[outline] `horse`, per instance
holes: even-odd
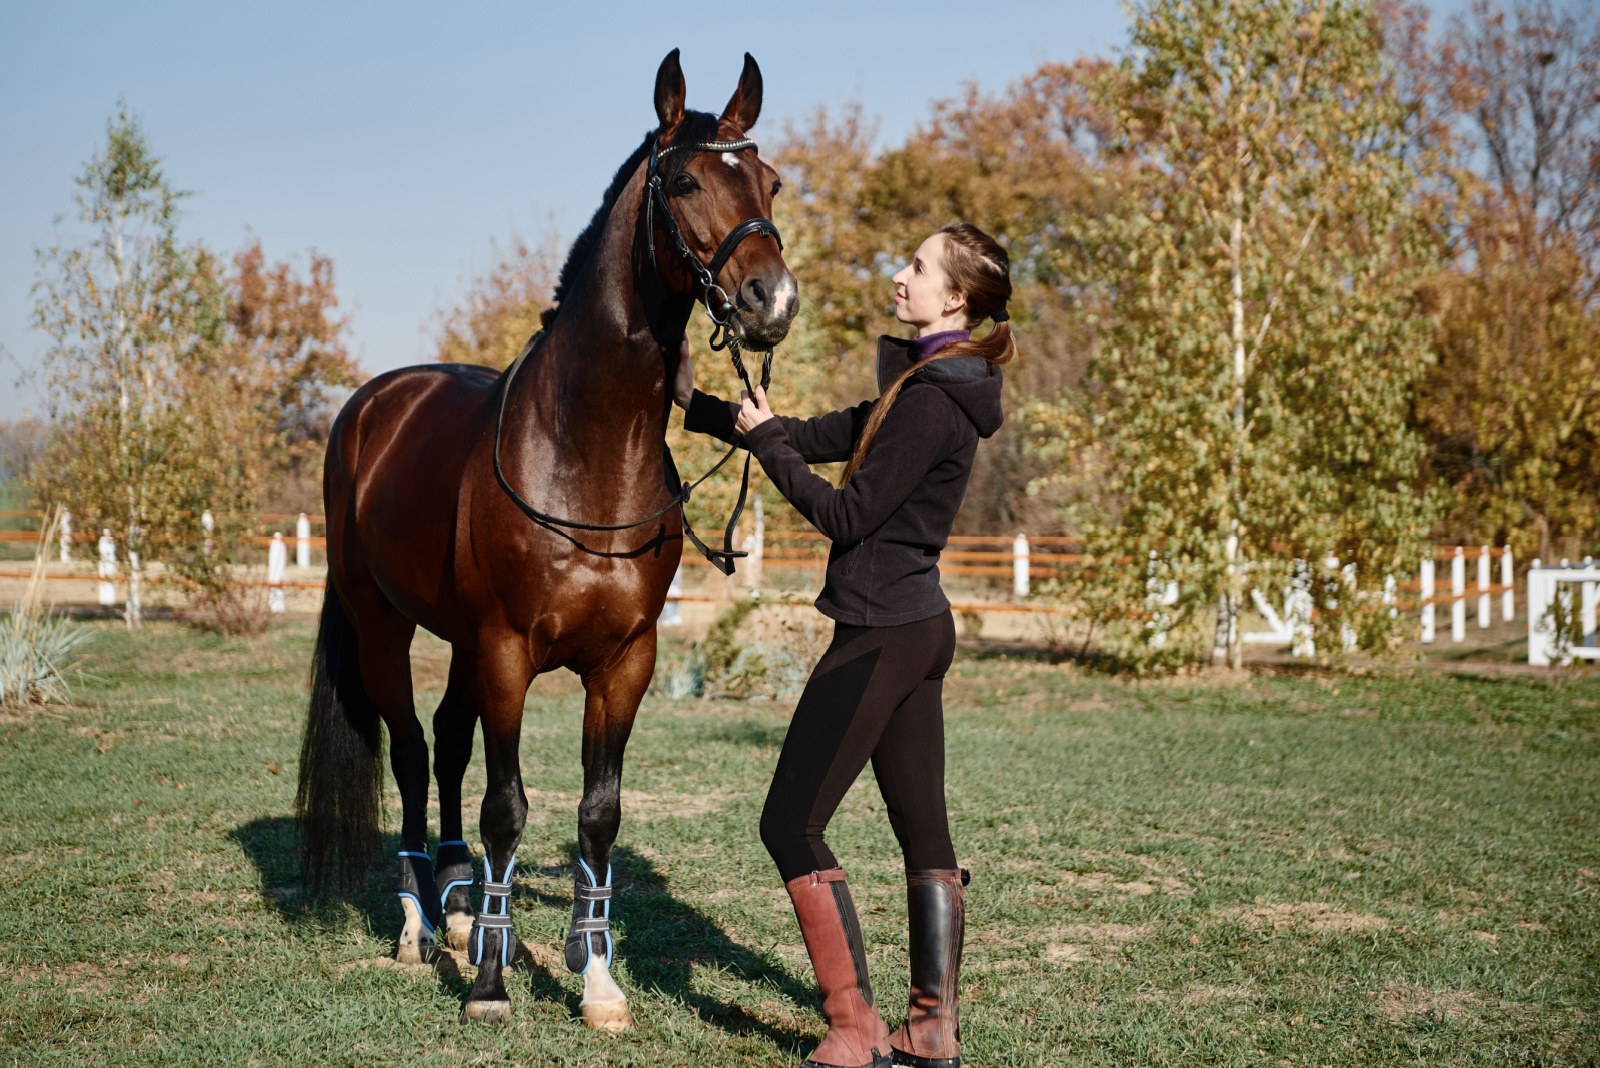
[[[358,388],[331,426],[324,477],[329,577],[315,645],[297,799],[306,884],[315,891],[364,883],[380,843],[382,727],[403,808],[399,855],[400,960],[421,961],[441,936],[478,967],[461,1019],[499,1024],[510,1016],[504,977],[516,945],[509,906],[514,863],[528,808],[517,752],[525,698],[534,676],[562,667],[580,675],[585,692],[573,915],[564,950],[568,968],[584,976],[581,1016],[590,1027],[619,1030],[632,1024],[625,996],[613,980],[611,852],[620,827],[620,788],[626,742],[655,665],[658,619],[684,546],[683,489],[664,444],[680,344],[697,299],[736,343],[769,353],[786,335],[798,306],[798,287],[769,216],[780,182],[748,136],[762,108],[762,74],[748,52],[737,87],[720,116],[685,109],[686,86],[676,48],[658,68],[653,97],[658,124],[620,166],[593,218],[571,247],[541,329],[508,371],[439,363],[386,372]],[[427,850],[428,745],[414,707],[408,648],[419,625],[451,644],[447,687],[432,720],[440,815],[437,868]],[[471,908],[472,855],[462,833],[461,786],[481,722],[487,772],[479,826],[484,855],[481,909]]]

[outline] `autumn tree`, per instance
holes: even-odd
[[[269,510],[291,511],[310,507],[321,498],[322,459],[337,402],[366,377],[345,344],[347,320],[339,315],[334,266],[329,256],[311,250],[303,275],[290,261],[268,264],[259,241],[252,242],[233,256],[233,268],[228,277],[228,348],[224,356],[246,402],[258,410],[264,437],[263,505]]]
[[[495,247],[491,267],[471,279],[459,304],[436,314],[436,358],[442,362],[474,363],[504,369],[514,360],[530,337],[540,329],[542,312],[551,307],[554,287],[560,264],[559,251],[549,241],[536,247],[517,237],[503,253]]]
[[[205,383],[222,344],[227,301],[214,260],[201,248],[180,244],[175,229],[180,194],[170,185],[137,120],[124,106],[108,123],[106,143],[78,179],[78,219],[92,234],[83,245],[58,244],[38,252],[34,322],[52,338],[44,359],[50,412],[57,428],[49,459],[38,468],[40,497],[69,504],[86,534],[102,526],[113,533],[129,580],[126,621],[136,627],[141,617],[141,583],[147,562],[186,534],[202,498],[212,498],[205,473],[216,460],[214,436],[200,432],[209,409],[188,403]]]
[[[1600,539],[1600,233],[1600,17],[1592,6],[1558,10],[1547,3],[1519,3],[1510,10],[1481,0],[1451,21],[1440,45],[1415,64],[1434,79],[1423,104],[1446,133],[1446,172],[1454,187],[1455,256],[1447,268],[1425,282],[1424,293],[1438,310],[1438,361],[1426,380],[1417,408],[1417,422],[1429,439],[1431,468],[1451,490],[1446,526],[1451,536],[1472,541],[1509,541],[1520,555],[1577,554],[1581,541]]]
[[[1056,464],[1029,453],[1025,413],[1030,398],[1054,395],[1076,383],[1094,343],[1082,307],[1083,292],[1062,251],[1072,219],[1101,210],[1108,187],[1092,174],[1106,164],[1091,161],[1111,126],[1089,88],[1116,73],[1106,62],[1091,60],[1069,65],[1050,64],[993,95],[971,86],[961,99],[935,102],[926,121],[900,144],[874,152],[871,131],[857,109],[834,118],[820,112],[808,125],[790,130],[776,158],[787,185],[777,203],[791,265],[802,282],[802,314],[784,350],[786,363],[818,370],[821,389],[811,395],[814,407],[852,403],[875,393],[873,344],[877,334],[905,331],[893,318],[891,277],[930,232],[961,218],[992,232],[1011,254],[1014,288],[1011,312],[1020,337],[1021,358],[1006,369],[1007,407],[1015,416],[980,452],[958,526],[987,533],[1024,526],[1038,533],[1057,522],[1050,495],[1072,482],[1072,464],[1061,464],[1064,478],[1051,478]],[[1029,496],[1028,486],[1046,486],[1046,494]]]
[[[1251,588],[1274,591],[1297,579],[1315,599],[1319,648],[1337,650],[1349,631],[1367,648],[1386,648],[1400,625],[1381,602],[1386,578],[1411,572],[1432,516],[1417,479],[1423,446],[1406,422],[1415,385],[1430,358],[1428,324],[1412,301],[1411,280],[1434,259],[1430,227],[1414,216],[1415,175],[1400,150],[1407,119],[1382,60],[1378,24],[1371,5],[1337,0],[1273,0],[1255,5],[1208,0],[1154,0],[1136,7],[1122,78],[1103,83],[1122,129],[1112,152],[1138,161],[1118,182],[1114,206],[1077,230],[1083,272],[1102,293],[1099,349],[1085,380],[1078,417],[1062,421],[1091,436],[1086,452],[1109,500],[1080,511],[1092,562],[1086,594],[1101,620],[1122,632],[1130,651],[1147,651],[1150,593],[1176,581],[1180,598],[1169,607],[1163,655],[1193,656],[1209,643],[1213,659],[1240,667],[1240,619]]]

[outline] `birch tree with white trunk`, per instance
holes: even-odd
[[[137,121],[124,106],[108,123],[106,142],[78,179],[76,244],[63,240],[37,252],[34,323],[52,338],[45,358],[45,379],[55,428],[50,493],[82,516],[85,529],[110,528],[129,587],[125,621],[133,628],[141,621],[144,571],[152,552],[179,524],[194,525],[183,513],[194,494],[194,476],[213,441],[196,429],[197,412],[184,408],[221,338],[227,302],[216,271],[202,250],[179,245],[176,234],[177,205],[182,195],[170,186]]]
[[[1094,607],[1108,625],[1135,636],[1150,575],[1118,562],[1156,554],[1161,580],[1179,583],[1175,637],[1157,655],[1202,658],[1241,667],[1240,614],[1252,588],[1282,590],[1296,560],[1311,561],[1319,632],[1353,625],[1365,648],[1389,648],[1398,634],[1379,602],[1384,576],[1412,571],[1434,506],[1419,488],[1422,445],[1406,422],[1415,384],[1430,360],[1428,323],[1413,298],[1413,279],[1438,257],[1438,228],[1418,213],[1417,176],[1401,151],[1405,115],[1384,65],[1380,23],[1371,4],[1334,0],[1155,0],[1132,8],[1132,38],[1120,74],[1103,85],[1122,132],[1113,152],[1139,164],[1106,193],[1117,206],[1076,229],[1080,268],[1102,297],[1100,348],[1078,402],[1113,503],[1090,511],[1086,524]],[[1355,565],[1356,587],[1323,560]]]

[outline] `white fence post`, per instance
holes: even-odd
[[[1314,657],[1316,653],[1313,622],[1314,602],[1312,591],[1313,582],[1311,568],[1308,562],[1296,559],[1293,564],[1294,570],[1290,585],[1286,593],[1286,618],[1292,636],[1291,655],[1298,657]]]
[[[749,588],[758,589],[762,583],[763,573],[764,539],[764,513],[761,498],[757,495],[754,502],[752,532],[744,538],[741,548],[748,554],[744,561],[744,585]]]
[[[1150,632],[1148,642],[1151,647],[1163,647],[1168,639],[1172,621],[1168,609],[1177,603],[1180,594],[1177,581],[1163,579],[1161,572],[1161,562],[1157,553],[1151,549],[1147,566],[1146,607],[1152,616],[1147,626]]]
[[[1428,645],[1435,641],[1435,631],[1436,605],[1432,602],[1435,595],[1435,561],[1431,558],[1426,558],[1421,562],[1420,575],[1421,627],[1421,642]]]
[[[297,520],[296,527],[297,544],[296,549],[296,566],[300,568],[311,568],[311,526],[307,513],[301,512]]]
[[[1013,595],[1018,598],[1025,598],[1029,596],[1030,588],[1030,548],[1026,534],[1018,533],[1013,541]]]
[[[1477,614],[1479,629],[1487,629],[1491,626],[1492,608],[1491,598],[1488,591],[1491,584],[1490,551],[1486,544],[1480,547],[1477,565],[1477,587],[1479,591]]]
[[[681,561],[669,585],[667,596],[658,620],[659,625],[676,627],[682,624],[681,606],[677,598],[682,596],[682,566]]]
[[[98,541],[98,559],[97,572],[100,579],[98,586],[98,603],[102,606],[113,606],[115,602],[115,589],[114,580],[117,572],[115,543],[108,528],[103,528],[102,535]]]
[[[1465,640],[1466,589],[1465,576],[1465,561],[1462,546],[1456,546],[1451,564],[1451,631],[1452,641],[1459,643]]]
[[[72,537],[71,512],[64,509],[60,513],[59,544],[59,559],[61,563],[68,563],[71,559],[71,547]]]
[[[1542,666],[1550,664],[1548,641],[1541,629],[1540,622],[1548,606],[1546,600],[1547,586],[1540,559],[1535,558],[1527,574],[1527,607],[1529,651],[1528,658],[1530,665]]]
[[[287,564],[287,547],[281,532],[274,532],[268,554],[269,610],[272,614],[283,614],[286,610],[285,593],[282,584],[284,580]]]
[[[207,508],[201,516],[201,524],[203,532],[203,552],[206,557],[212,556],[214,552],[214,540],[213,536],[215,527],[214,514]]]
[[[1600,615],[1600,582],[1592,581],[1583,581],[1580,586],[1581,594],[1581,621],[1582,643],[1586,646],[1590,645],[1595,637]],[[1593,557],[1585,556],[1582,567],[1588,572],[1594,569]]]
[[[1510,545],[1505,545],[1500,556],[1501,585],[1505,588],[1502,594],[1502,612],[1504,621],[1513,621],[1515,604],[1514,583],[1514,564]]]

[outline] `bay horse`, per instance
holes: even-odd
[[[785,337],[798,306],[798,288],[769,215],[780,182],[747,136],[760,114],[763,79],[751,56],[721,116],[685,110],[685,83],[676,49],[659,65],[653,94],[658,125],[620,167],[593,218],[568,254],[543,328],[508,372],[440,363],[379,375],[356,391],[333,423],[324,468],[329,581],[315,646],[297,806],[303,833],[303,871],[311,889],[364,883],[380,837],[382,723],[403,808],[400,848],[401,959],[419,961],[438,931],[478,967],[462,1018],[493,1023],[510,1016],[504,978],[516,945],[509,908],[513,867],[528,808],[517,754],[525,698],[535,675],[564,667],[580,675],[585,691],[573,917],[564,949],[568,968],[584,975],[583,1018],[589,1026],[620,1030],[632,1021],[625,997],[611,977],[611,853],[619,828],[624,747],[656,662],[656,623],[682,552],[681,487],[665,448],[672,377],[696,297],[745,346],[769,351]],[[451,644],[448,682],[432,723],[441,819],[437,871],[427,850],[428,745],[414,707],[408,648],[419,625]],[[481,907],[475,914],[468,896],[475,877],[462,829],[461,786],[480,722],[488,771],[479,827],[485,855]]]

